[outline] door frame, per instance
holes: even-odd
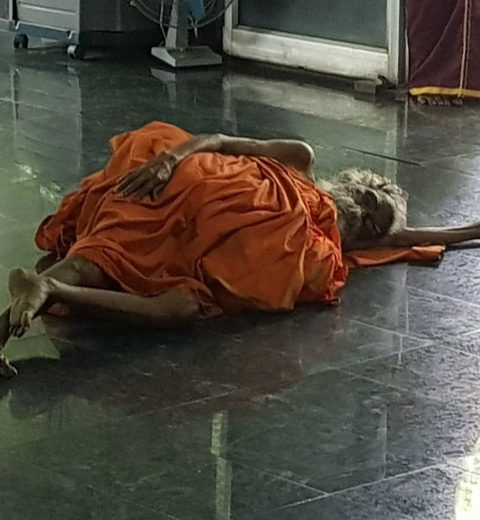
[[[239,26],[239,11],[238,0],[226,10],[223,38],[224,49],[227,54],[238,57],[299,68],[353,78],[372,78],[385,77],[392,83],[397,85],[403,82],[405,77],[405,52],[406,44],[405,31],[404,0],[387,0],[387,49],[378,48],[342,42],[244,26]]]

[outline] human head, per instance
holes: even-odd
[[[338,210],[338,224],[344,249],[349,250],[359,247],[377,244],[381,238],[405,227],[407,210],[407,193],[389,179],[382,177],[367,170],[349,169],[338,176],[326,189],[334,199]]]

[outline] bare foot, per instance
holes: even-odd
[[[9,287],[12,301],[10,313],[10,333],[17,337],[21,337],[30,328],[32,321],[46,303],[51,291],[51,286],[49,279],[28,271],[21,269],[15,269],[10,273],[9,282]]]
[[[452,106],[459,107],[463,106],[463,99],[458,97],[444,96],[436,95],[422,95],[414,98],[416,102],[420,105],[437,106]]]

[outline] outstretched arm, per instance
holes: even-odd
[[[314,151],[309,144],[296,140],[261,140],[228,136],[221,134],[212,134],[208,135],[200,135],[172,148],[150,161],[140,168],[126,176],[119,185],[118,190],[125,196],[133,196],[137,198],[141,198],[149,194],[156,196],[160,192],[171,177],[176,166],[187,157],[193,154],[203,152],[215,152],[227,155],[240,155],[261,156],[273,158],[286,165],[294,167],[302,176],[309,180],[314,181],[313,167],[315,162]]]
[[[367,241],[357,241],[344,247],[345,252],[364,250],[370,250],[388,247],[409,247],[435,245],[451,246],[474,240],[480,240],[480,221],[467,226],[455,227],[429,227],[411,228],[407,227],[392,234]]]
[[[468,241],[480,239],[480,221],[469,226],[457,227],[436,227],[414,228],[406,228],[396,233],[383,238],[379,244],[373,246],[373,248],[380,246],[401,247],[409,247],[425,245],[442,245],[449,246],[463,243]]]

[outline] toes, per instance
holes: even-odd
[[[10,335],[14,336],[14,337],[18,338],[23,335],[22,331],[24,327],[23,322],[24,319],[23,316],[26,313],[17,310],[13,306],[10,315]]]
[[[26,330],[21,326],[17,326],[15,329],[14,338],[15,336],[18,340],[19,339],[25,334]]]
[[[10,320],[10,326],[9,328],[10,334],[13,334],[17,326],[17,322],[15,320],[14,322],[12,318]]]
[[[22,296],[13,300],[11,304],[10,311],[10,323],[13,325],[21,325],[23,320],[26,313],[33,313],[35,306],[34,307],[35,301],[31,301],[28,294],[26,296]]]
[[[11,333],[20,338],[31,325],[33,319],[41,310],[47,302],[49,295],[49,290],[48,283],[44,281],[39,277],[35,278],[31,276],[31,280],[27,280],[23,287],[21,287],[16,297],[12,297],[12,301],[9,320],[11,327]],[[11,276],[17,276],[13,272]]]
[[[20,326],[16,325],[11,325],[10,330],[10,335],[14,337],[18,337],[18,331],[19,333]]]
[[[24,335],[26,331],[30,328],[32,321],[34,317],[34,311],[29,307],[25,308],[25,305],[21,302],[16,302],[11,306],[10,317],[10,334],[13,336],[18,338]]]
[[[15,337],[20,338],[24,336],[26,332],[30,329],[32,322],[34,314],[33,311],[26,311],[22,313],[20,323],[21,324],[17,326],[15,330]]]
[[[34,316],[34,312],[32,310],[28,310],[24,312],[23,313],[21,317],[21,326],[25,329],[31,328],[30,327]]]

